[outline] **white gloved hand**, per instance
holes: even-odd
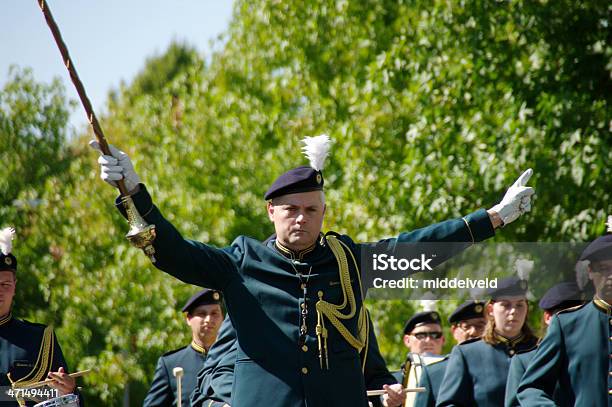
[[[106,155],[102,153],[99,143],[95,140],[91,140],[89,144],[94,150],[98,151],[101,155],[98,159],[98,163],[100,164],[101,178],[106,182],[115,187],[118,186],[116,181],[124,179],[125,185],[128,192],[132,192],[138,187],[140,180],[134,169],[133,165],[128,155],[109,144],[109,148],[112,155]]]
[[[533,188],[525,186],[533,173],[533,169],[528,169],[522,174],[512,186],[508,189],[501,202],[493,207],[491,211],[497,212],[504,224],[508,224],[512,222],[525,212],[529,212],[531,208],[531,196],[536,192]]]

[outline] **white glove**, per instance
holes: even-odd
[[[117,188],[117,181],[123,179],[128,192],[135,190],[140,182],[140,178],[135,171],[132,163],[128,155],[109,144],[109,148],[112,155],[104,155],[101,150],[99,143],[95,140],[91,140],[89,144],[94,150],[98,151],[102,155],[97,159],[100,166],[102,180]]]
[[[525,186],[533,173],[533,169],[528,169],[522,174],[512,186],[508,189],[501,202],[493,207],[490,210],[498,213],[504,224],[508,224],[512,222],[525,212],[529,212],[531,208],[531,196],[536,192],[533,188]]]

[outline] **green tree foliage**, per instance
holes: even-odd
[[[42,197],[45,182],[65,172],[69,164],[69,148],[66,141],[68,136],[67,123],[69,106],[59,79],[48,85],[35,82],[31,70],[12,66],[9,71],[9,77],[0,94],[0,161],[3,167],[0,176],[0,227],[4,227],[8,223],[16,227],[20,234],[20,239],[27,240],[27,245],[21,248],[21,253],[30,258],[47,249],[39,244],[33,236],[36,232],[36,219],[39,207],[45,203]],[[44,309],[47,304],[43,291],[34,275],[25,273],[19,276],[20,288],[16,296],[16,302],[21,303],[25,313],[35,309]]]
[[[609,6],[600,1],[237,1],[234,16],[220,51],[206,65],[188,46],[175,45],[166,54],[152,59],[133,83],[120,88],[110,100],[107,116],[100,119],[110,141],[131,156],[157,204],[185,236],[217,245],[228,245],[240,233],[264,240],[274,230],[265,216],[262,194],[278,173],[305,162],[299,150],[302,136],[328,133],[336,141],[325,173],[328,209],[325,228],[348,234],[362,242],[395,234],[493,205],[524,168],[533,167],[532,183],[538,192],[532,212],[497,235],[496,241],[587,241],[603,232],[603,218],[611,209],[611,183]],[[188,343],[187,330],[178,313],[181,303],[196,290],[152,268],[147,259],[121,237],[128,230],[125,222],[113,207],[114,191],[98,179],[95,154],[86,148],[87,135],[73,140],[67,167],[48,177],[36,178],[42,205],[21,212],[4,212],[32,228],[25,234],[25,248],[17,246],[36,289],[25,288],[29,300],[38,289],[46,307],[28,314],[42,322],[55,322],[66,352],[79,368],[93,367],[97,372],[84,379],[89,405],[118,405],[127,382],[132,384],[132,401],[136,406],[151,379],[156,358],[163,352]],[[399,340],[404,322],[419,306],[411,301],[370,301],[370,309],[380,336],[380,346],[390,365],[398,367],[405,351]],[[2,210],[18,196],[30,197],[28,184],[14,184]],[[461,299],[439,303],[445,318]],[[47,153],[29,150],[23,157],[40,157]],[[33,113],[24,126],[38,121]],[[20,156],[20,150],[9,150],[9,156]]]
[[[31,70],[20,70],[13,66],[9,71],[9,79],[0,93],[0,144],[4,147],[0,151],[0,159],[3,164],[3,170],[0,176],[0,210],[4,211],[14,205],[26,205],[27,202],[14,202],[27,187],[37,192],[38,186],[46,179],[65,170],[67,166],[66,153],[66,123],[68,111],[63,90],[58,80],[49,85],[35,83]],[[0,211],[0,216],[5,214]]]
[[[162,91],[164,87],[187,69],[191,67],[202,65],[202,61],[194,47],[184,43],[172,43],[169,47],[163,54],[154,56],[147,59],[144,69],[134,78],[130,87],[132,93],[136,96],[157,94]]]

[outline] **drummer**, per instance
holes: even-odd
[[[30,406],[37,404],[32,399],[39,401],[41,392],[29,392],[16,390],[46,379],[53,379],[49,386],[56,390],[51,392],[52,397],[76,393],[75,379],[67,374],[67,365],[64,359],[61,348],[51,327],[14,318],[12,312],[13,300],[16,292],[17,280],[16,276],[17,268],[17,260],[12,251],[12,242],[15,232],[12,228],[0,229],[0,388],[5,389],[12,388],[13,397],[4,394],[0,395],[0,406]],[[15,401],[7,402],[7,397]],[[24,395],[31,400],[26,400]]]

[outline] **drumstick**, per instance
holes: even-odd
[[[173,374],[176,378],[177,382],[177,407],[181,407],[182,403],[182,394],[181,379],[183,375],[183,368],[181,367],[175,367],[173,370]]]
[[[383,389],[379,389],[381,390],[373,390],[367,391],[367,395],[368,397],[373,396],[378,396],[383,395],[387,393],[387,391]],[[416,392],[421,393],[419,392],[424,392],[427,390],[423,387],[417,387],[415,388],[405,388],[403,389],[403,393],[409,393]]]
[[[54,379],[46,379],[46,380],[21,387],[20,385],[18,388],[28,389],[41,387],[49,384],[55,381]],[[85,370],[69,374],[68,376],[75,378],[78,377],[85,375],[91,372],[91,369],[87,369]]]

